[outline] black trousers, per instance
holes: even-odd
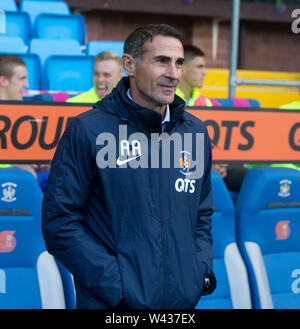
[[[224,181],[228,189],[231,190],[238,192],[239,192],[240,189],[243,181],[248,169],[239,165],[228,165],[227,168],[227,174],[225,178],[224,177]]]

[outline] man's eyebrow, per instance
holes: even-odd
[[[155,57],[154,56],[154,60],[158,60],[171,61],[172,59],[171,57],[164,55],[159,55]],[[178,59],[177,57],[176,63],[182,64],[184,63],[184,59],[183,57],[179,57]]]
[[[157,60],[171,60],[171,57],[164,55],[157,55],[159,56],[155,56],[154,59]]]

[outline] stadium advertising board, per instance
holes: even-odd
[[[212,108],[188,107],[187,111],[199,118],[205,123],[212,141],[213,149],[213,161],[218,162],[242,162],[246,163],[277,162],[289,162],[300,163],[300,111],[290,110],[237,108],[219,107]],[[85,104],[57,103],[9,102],[0,102],[0,163],[22,163],[26,162],[43,163],[51,161],[60,138],[67,125],[74,116],[91,109],[91,105]]]

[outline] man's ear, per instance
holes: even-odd
[[[122,57],[123,67],[124,70],[129,77],[133,77],[135,74],[136,66],[136,62],[134,58],[130,55],[125,53]]]
[[[6,76],[2,75],[0,75],[0,87],[5,87],[7,86],[9,81],[8,80]]]

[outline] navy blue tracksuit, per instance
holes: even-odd
[[[129,87],[128,78],[123,78],[112,93],[96,104],[93,109],[74,118],[61,139],[57,148],[44,194],[42,215],[43,219],[43,233],[47,248],[74,276],[78,308],[194,308],[202,294],[212,293],[216,285],[212,268],[212,248],[211,225],[212,208],[210,170],[211,166],[211,152],[210,141],[204,124],[200,120],[184,111],[185,104],[177,95],[170,107],[171,120],[167,125],[166,130],[169,134],[204,133],[204,148],[201,154],[204,160],[204,171],[201,178],[191,181],[184,170],[188,170],[189,158],[181,161],[182,169],[174,168],[172,160],[170,168],[162,168],[160,158],[158,167],[151,169],[150,147],[148,147],[148,167],[131,168],[129,160],[126,167],[118,165],[117,161],[120,157],[119,125],[126,125],[128,136],[137,132],[144,133],[149,146],[152,133],[161,133],[161,116],[158,112],[139,106],[127,97],[126,92]],[[108,133],[116,138],[115,153],[107,154],[106,161],[113,161],[114,165],[100,169],[98,160],[107,145],[102,143],[103,133]],[[204,291],[204,277],[211,277],[211,287]],[[158,153],[162,156],[161,148],[157,142]],[[196,152],[194,144],[192,152]]]

